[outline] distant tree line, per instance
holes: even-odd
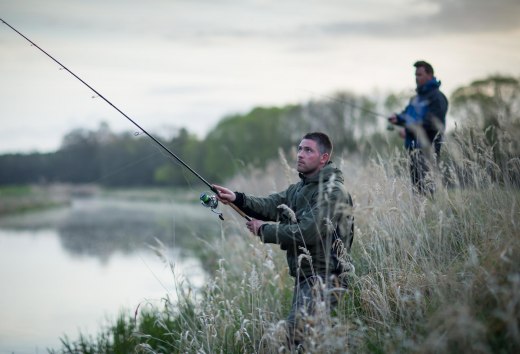
[[[336,151],[359,152],[364,146],[361,141],[368,138],[366,126],[376,122],[369,112],[353,108],[352,103],[374,108],[375,104],[366,98],[344,93],[337,93],[332,100],[313,101],[303,105],[291,105],[283,107],[256,108],[245,114],[238,114],[225,117],[201,140],[184,128],[169,140],[154,134],[156,138],[206,179],[214,183],[222,182],[245,167],[263,167],[268,161],[278,157],[279,149],[288,152],[295,147],[304,133],[311,130],[320,130],[328,132],[334,138]],[[108,186],[155,186],[162,185],[185,186],[197,181],[194,176],[144,134],[137,136],[129,132],[116,134],[103,122],[97,130],[75,129],[64,136],[61,146],[56,152],[0,155],[0,184],[56,183],[96,183]],[[379,129],[372,129],[370,139],[381,142],[385,139]]]
[[[268,161],[278,158],[279,149],[290,154],[305,132],[321,130],[329,134],[334,141],[336,154],[356,154],[363,157],[382,155],[403,144],[397,134],[385,132],[386,121],[381,114],[400,110],[408,98],[406,94],[390,95],[382,100],[373,99],[346,92],[340,92],[331,96],[301,104],[282,107],[258,107],[245,114],[238,114],[225,117],[202,140],[183,128],[174,137],[167,139],[154,134],[161,142],[206,179],[214,183],[224,182],[242,169],[252,167],[262,168]],[[57,152],[0,155],[0,185],[39,183],[95,183],[107,186],[156,186],[165,185],[182,187],[197,182],[195,177],[145,135],[137,136],[129,132],[117,134],[111,131],[107,124],[103,122],[97,130],[76,129],[65,135]],[[457,133],[469,131],[475,136],[483,135],[480,144],[488,144],[493,161],[507,169],[514,169],[515,160],[520,150],[517,138],[520,132],[520,85],[518,80],[510,77],[494,76],[457,89],[450,99],[451,110],[461,122]],[[455,174],[461,174],[464,167],[458,165],[453,168]]]

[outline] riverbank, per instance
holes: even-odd
[[[4,186],[0,187],[0,216],[50,208],[69,204],[74,190],[70,186],[57,185],[32,185]]]
[[[116,200],[139,201],[155,201],[159,202],[164,201],[188,202],[197,201],[198,197],[195,192],[188,192],[171,188],[161,187],[145,188],[141,187],[135,188],[103,188],[97,185],[93,184],[74,185],[70,184],[44,184],[42,185],[32,185],[0,186],[0,217],[7,215],[22,213],[69,205],[74,198],[104,197]]]
[[[352,250],[355,269],[350,276],[350,290],[341,300],[334,317],[316,315],[305,328],[307,353],[379,352],[425,353],[436,352],[485,353],[516,352],[520,346],[518,334],[519,270],[518,205],[519,191],[496,184],[477,184],[484,187],[448,188],[440,184],[434,199],[425,199],[411,193],[405,167],[397,173],[393,173],[393,165],[373,163],[358,169],[343,168],[347,171],[358,171],[357,175],[346,174],[346,184],[352,190],[355,203],[356,234]],[[226,221],[220,237],[208,242],[206,249],[218,262],[206,284],[198,293],[179,285],[174,302],[167,293],[162,308],[143,307],[137,312],[127,312],[93,338],[80,337],[76,340],[64,338],[62,348],[55,352],[82,352],[82,348],[89,348],[89,352],[166,352],[287,353],[283,320],[289,311],[293,281],[288,275],[284,255],[277,246],[265,245],[242,228],[237,232]],[[250,186],[274,184],[252,179],[248,180]],[[165,263],[173,264],[171,258],[164,257]]]

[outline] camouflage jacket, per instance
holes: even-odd
[[[317,175],[307,178],[300,174],[301,181],[291,185],[284,191],[264,197],[256,197],[236,192],[237,198],[234,203],[249,216],[260,220],[275,222],[262,225],[260,232],[260,237],[264,243],[270,243],[279,244],[282,250],[286,251],[287,260],[291,276],[300,278],[319,275],[325,277],[331,274],[340,275],[345,270],[344,257],[350,250],[354,233],[352,209],[352,199],[349,193],[345,190],[343,182],[343,173],[330,161]]]

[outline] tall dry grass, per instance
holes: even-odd
[[[345,185],[354,198],[356,227],[352,254],[355,270],[350,276],[350,289],[332,316],[323,310],[307,322],[305,350],[310,353],[510,353],[520,351],[520,191],[511,183],[497,178],[500,167],[486,151],[486,146],[461,146],[460,140],[454,139],[447,142],[442,163],[443,174],[436,174],[436,193],[432,199],[418,196],[411,192],[406,155],[399,149],[384,157],[361,163],[351,156],[342,156],[341,167],[346,178]],[[288,353],[284,323],[290,307],[293,282],[287,271],[284,254],[276,245],[266,245],[247,232],[242,220],[227,209],[227,220],[222,225],[221,238],[205,245],[206,256],[217,259],[218,266],[210,282],[198,292],[192,291],[187,280],[179,280],[175,302],[165,299],[164,308],[145,311],[141,314],[155,329],[153,334],[149,326],[136,326],[134,339],[139,352],[162,353]],[[254,172],[237,178],[228,184],[252,194],[263,194],[281,189],[295,180],[296,174],[283,157],[262,173]],[[172,259],[162,258],[173,267]]]
[[[462,188],[452,173],[451,182],[437,174],[435,198],[423,198],[412,193],[408,175],[407,159],[400,150],[384,158],[360,165],[346,157],[342,162],[347,188],[352,194],[355,202],[356,233],[352,256],[356,269],[350,280],[350,290],[333,317],[324,314],[309,321],[305,347],[308,352],[323,353],[365,352],[384,353],[478,353],[511,352],[520,349],[520,278],[519,191],[495,179],[487,166],[496,166],[481,146],[472,150],[474,161],[460,153],[461,148],[455,140],[447,142],[443,164],[444,171],[464,167],[464,181],[472,180]],[[283,321],[289,309],[293,282],[288,275],[283,254],[276,246],[261,244],[257,238],[248,234],[239,218],[222,225],[222,239],[209,246],[220,258],[219,267],[213,279],[196,298],[193,294],[180,296],[180,304],[169,304],[168,313],[175,313],[184,320],[180,331],[171,335],[171,350],[186,352],[256,352],[275,353],[287,351]],[[281,184],[292,182],[294,174],[282,158],[280,163],[267,173],[244,176],[233,181],[237,188],[253,193],[265,193],[282,188]],[[189,317],[182,314],[182,303],[190,303],[193,312]]]

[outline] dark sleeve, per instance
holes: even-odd
[[[397,120],[396,125],[401,126],[405,126],[406,122],[406,121],[403,116],[403,113],[399,113],[401,114],[396,114]]]
[[[412,102],[414,98],[415,97],[412,97],[409,102],[408,104],[402,112],[398,114],[396,114],[397,120],[397,121],[396,125],[401,126],[406,126],[407,121],[406,117],[408,113],[409,115],[409,110],[412,109]]]
[[[250,196],[240,192],[235,192],[236,199],[233,203],[241,210],[245,212],[249,216],[256,219],[264,221],[277,221],[278,213],[278,205],[286,203],[285,197],[286,191],[278,193],[272,194],[266,197],[258,197]]]
[[[280,244],[283,248],[292,245],[300,245],[306,247],[313,246],[322,241],[324,235],[331,231],[330,225],[337,224],[350,200],[345,192],[343,185],[336,185],[327,197],[315,198],[306,213],[298,218],[298,223],[294,224],[289,224],[285,223],[264,225],[261,230],[261,237],[264,243],[275,243]]]
[[[430,102],[428,108],[428,112],[423,123],[423,127],[429,137],[430,141],[433,141],[436,135],[440,132],[442,133],[444,131],[446,122],[446,115],[448,107],[448,101],[443,92],[437,91],[435,95],[431,97]]]

